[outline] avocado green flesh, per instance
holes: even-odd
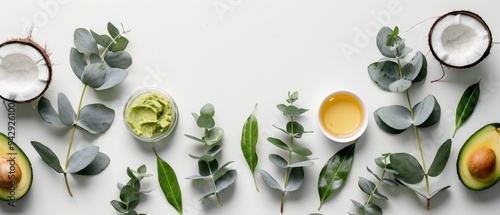
[[[0,157],[3,157],[9,160],[9,165],[12,166],[11,170],[21,172],[21,178],[18,183],[13,186],[8,188],[0,187],[0,200],[7,201],[14,201],[18,200],[22,198],[27,194],[30,189],[32,183],[33,177],[32,168],[31,163],[25,153],[16,144],[12,142],[9,145],[9,138],[4,134],[0,132]],[[14,174],[7,172],[7,177]]]
[[[465,142],[460,151],[458,156],[457,163],[457,171],[459,178],[464,185],[468,188],[472,190],[483,190],[488,188],[492,186],[497,183],[500,179],[500,123],[493,123],[485,126],[477,131]],[[484,148],[488,148],[492,149],[496,157],[496,161],[495,166],[492,173],[488,176],[484,178],[479,178],[472,175],[469,171],[467,162],[470,157],[478,150]]]

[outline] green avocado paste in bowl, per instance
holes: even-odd
[[[174,101],[170,95],[161,89],[151,88],[146,88],[134,92],[130,97],[125,107],[124,116],[126,126],[132,135],[141,141],[150,142],[156,142],[168,136],[174,129],[178,120],[178,110]]]

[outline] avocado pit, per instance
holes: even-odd
[[[0,188],[3,188],[8,189],[16,185],[20,182],[22,174],[20,169],[18,165],[14,162],[10,162],[7,158],[1,156],[0,161]]]
[[[495,167],[496,162],[496,158],[495,153],[491,148],[480,148],[472,154],[468,160],[467,165],[467,167],[472,176],[476,177],[477,178],[486,178],[490,176],[493,172]]]

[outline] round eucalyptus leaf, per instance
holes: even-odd
[[[67,97],[64,93],[59,93],[58,96],[58,107],[59,117],[62,123],[67,126],[71,126],[75,123],[76,119],[76,114],[68,98]]]
[[[128,75],[128,72],[122,69],[116,68],[107,68],[105,71],[105,75],[104,80],[102,85],[96,88],[93,89],[98,90],[105,90],[113,87],[117,85],[123,81]]]
[[[304,132],[304,127],[299,123],[295,121],[291,121],[287,123],[286,128],[287,133],[291,134],[296,137],[299,138],[300,138],[305,131]]]
[[[283,190],[277,181],[266,171],[261,169],[257,169],[257,170],[260,174],[262,178],[265,183],[269,188],[274,189],[281,191],[283,191]]]
[[[204,128],[209,129],[214,127],[215,126],[215,122],[212,116],[208,115],[200,115],[197,120],[197,124],[200,128]]]
[[[63,125],[59,117],[59,115],[52,106],[50,100],[42,96],[38,102],[37,105],[37,109],[40,116],[44,121],[50,124]]]
[[[385,90],[390,91],[390,90],[389,86],[394,82],[398,80],[399,80],[399,69],[397,63],[390,61],[384,61],[382,62],[377,62],[373,63],[368,66],[368,72],[370,76],[370,78],[378,84],[381,88]]]
[[[377,122],[380,127],[379,120],[384,124],[381,126],[385,131],[384,126],[387,126],[395,130],[399,131],[403,131],[412,125],[412,119],[410,111],[406,107],[398,105],[393,105],[391,106],[383,107],[376,110],[374,114],[375,114]],[[389,133],[390,131],[385,130]]]
[[[198,162],[199,174],[202,176],[213,176],[213,173],[217,171],[219,167],[218,161],[215,159],[212,160],[208,162],[206,160],[200,159]]]
[[[115,52],[111,51],[107,51],[104,56],[104,60],[110,67],[115,68],[126,69],[131,66],[132,62],[132,58],[130,54],[128,52],[124,51],[117,51]]]
[[[393,167],[399,174],[394,176],[402,181],[410,184],[414,184],[418,183],[423,180],[424,176],[424,172],[422,167],[415,157],[411,156],[410,154],[404,153],[395,153],[390,156],[391,163]]]
[[[124,51],[128,45],[129,42],[128,39],[122,36],[117,39],[116,39],[114,44],[110,46],[111,51],[115,52],[118,51]]]
[[[228,171],[218,178],[216,179],[215,183],[216,191],[219,192],[225,189],[231,185],[236,181],[237,177],[237,171],[235,170],[228,170]]]
[[[215,109],[213,105],[209,103],[207,104],[205,104],[200,110],[200,115],[207,115],[211,117],[213,117],[215,114]]]
[[[398,93],[404,92],[410,88],[412,84],[412,82],[404,79],[400,79],[390,84],[389,87],[390,91]]]
[[[383,214],[382,209],[378,206],[372,203],[368,203],[365,207],[365,211],[367,214],[374,215],[381,215]]]
[[[99,147],[95,146],[89,146],[79,150],[71,155],[68,161],[68,166],[66,170],[67,173],[74,173],[78,172],[88,166],[96,157],[99,151]]]
[[[205,141],[206,141],[206,144],[210,146],[211,145],[213,145],[219,142],[223,137],[224,131],[223,129],[218,127],[213,127],[215,128],[210,129],[208,136]]]
[[[441,113],[441,109],[439,104],[435,97],[432,95],[428,95],[425,99],[416,105],[415,105],[413,109],[414,111],[414,124],[419,127],[428,127],[433,125],[437,123],[440,119]]]
[[[415,75],[415,66],[412,65],[414,64],[408,63],[402,67],[402,78],[408,80],[412,80]]]
[[[363,177],[359,177],[358,184],[359,187],[365,194],[370,195],[373,193],[376,186],[373,182]]]
[[[114,119],[114,110],[107,107],[101,104],[90,104],[83,107],[80,111],[80,116],[76,124],[79,127],[93,134],[99,134],[107,130],[110,126]]]
[[[304,181],[304,171],[303,167],[295,167],[297,168],[292,168],[289,174],[288,184],[286,185],[285,190],[287,192],[291,192],[299,189],[302,185]]]
[[[88,30],[81,28],[79,28],[75,30],[74,35],[74,41],[76,48],[80,53],[89,54],[93,53],[98,54],[99,54],[99,50],[98,49],[97,44],[90,32]]]
[[[100,173],[105,169],[106,169],[110,162],[110,157],[105,154],[101,152],[99,152],[95,158],[88,166],[81,170],[75,173],[75,174],[82,175],[96,175]]]
[[[105,78],[105,66],[101,63],[98,63],[94,64],[90,64],[86,66],[85,67],[81,77],[82,84],[83,83],[93,88],[97,88],[103,85]]]
[[[84,54],[80,53],[76,48],[71,48],[70,53],[70,65],[75,75],[80,79],[81,79],[82,74],[86,65],[87,65],[87,62],[85,61]]]
[[[285,169],[283,168],[287,168],[288,163],[284,158],[279,155],[275,154],[270,154],[269,157],[268,157],[271,162],[272,163],[279,167]]]
[[[384,27],[379,30],[379,31],[376,38],[376,43],[378,48],[380,52],[383,56],[391,58],[395,58],[397,56],[396,55],[395,51],[390,48],[392,47],[387,46],[387,41],[388,35],[392,34],[393,32],[393,30],[388,27]]]
[[[411,80],[415,83],[421,81],[426,78],[427,74],[427,62],[425,56],[419,51],[418,51],[409,63],[413,65],[415,69],[415,73],[413,78],[409,79]]]

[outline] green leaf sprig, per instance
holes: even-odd
[[[279,190],[281,193],[281,200],[280,211],[282,214],[284,209],[285,193],[292,192],[298,190],[302,185],[304,181],[304,167],[308,167],[314,165],[314,162],[307,157],[313,154],[309,149],[296,145],[296,139],[301,138],[304,133],[310,133],[309,131],[305,131],[303,126],[295,119],[309,110],[307,109],[295,107],[294,103],[298,100],[298,92],[296,91],[293,93],[288,92],[287,104],[280,104],[276,106],[289,120],[284,129],[273,125],[278,130],[283,132],[289,139],[288,143],[278,138],[270,137],[266,140],[272,144],[287,153],[286,159],[280,155],[276,154],[269,154],[269,161],[285,171],[283,187],[281,186],[273,176],[265,170],[261,169],[258,170],[263,180],[268,187],[272,189]]]
[[[144,178],[152,176],[151,174],[147,174],[147,167],[144,165],[142,165],[136,169],[138,170],[133,170],[128,167],[127,170],[127,174],[131,179],[125,184],[117,183],[117,186],[120,191],[120,200],[113,200],[109,202],[114,208],[117,211],[121,214],[128,215],[135,215],[139,214],[135,210],[141,200],[141,193],[148,193],[152,191],[141,191],[141,185],[140,183]],[[142,213],[138,215],[147,215]]]
[[[368,72],[372,80],[376,82],[382,89],[393,92],[399,93],[403,93],[407,101],[407,107],[399,105],[394,105],[380,108],[374,112],[376,122],[382,130],[394,134],[402,133],[408,128],[412,127],[415,134],[416,140],[420,155],[420,162],[410,154],[406,153],[394,153],[389,157],[394,169],[399,173],[395,176],[397,181],[414,191],[427,200],[427,211],[430,211],[430,203],[431,197],[438,192],[448,189],[449,185],[439,189],[435,192],[431,192],[429,182],[429,177],[437,177],[443,170],[448,160],[451,148],[451,141],[450,139],[443,143],[436,154],[432,166],[428,168],[423,151],[418,128],[428,127],[434,125],[439,121],[441,114],[441,108],[436,98],[432,95],[428,95],[424,100],[413,106],[408,92],[412,84],[424,80],[427,74],[427,64],[425,56],[421,52],[417,52],[413,58],[406,63],[402,63],[405,56],[413,50],[405,46],[404,39],[398,36],[399,30],[396,26],[393,30],[387,27],[382,27],[377,36],[377,46],[380,52],[385,57],[373,63],[368,66]],[[419,182],[425,179],[425,195],[409,186]]]
[[[473,112],[479,100],[480,92],[480,83],[478,82],[468,87],[464,92],[460,100],[456,110],[455,127],[452,137],[454,137],[459,127],[460,127],[469,119]]]
[[[199,174],[188,177],[187,179],[196,180],[208,180],[213,187],[213,191],[207,194],[200,199],[201,201],[211,196],[215,195],[220,206],[223,206],[219,193],[233,184],[237,178],[237,171],[232,169],[228,169],[227,166],[235,161],[230,161],[220,166],[216,156],[222,149],[220,142],[224,133],[224,129],[215,126],[215,119],[214,121],[215,110],[213,104],[206,104],[201,109],[199,114],[193,113],[192,114],[199,128],[203,129],[205,134],[200,138],[186,134],[185,136],[204,145],[204,154],[200,156],[190,155],[191,158],[198,160]]]
[[[64,175],[66,185],[69,195],[73,196],[69,184],[67,174],[76,174],[83,173],[75,170],[75,166],[79,168],[83,167],[88,170],[83,172],[88,175],[98,174],[106,168],[110,160],[108,156],[100,152],[94,152],[100,148],[95,147],[91,150],[85,151],[80,150],[72,154],[73,143],[76,130],[78,128],[95,135],[105,132],[110,126],[114,119],[114,110],[100,103],[86,105],[82,107],[84,95],[88,87],[92,88],[96,91],[102,91],[113,87],[119,84],[127,77],[128,73],[126,70],[132,63],[132,59],[129,53],[124,50],[129,42],[124,36],[128,31],[124,30],[120,32],[112,23],[108,23],[107,28],[109,35],[104,34],[100,35],[91,30],[90,31],[82,28],[76,29],[74,33],[74,41],[76,48],[71,48],[70,55],[70,64],[74,73],[84,85],[80,96],[78,105],[75,112],[71,103],[64,93],[59,93],[57,101],[57,112],[52,106],[51,102],[45,97],[41,97],[38,103],[38,113],[43,120],[50,124],[61,125],[71,127],[71,133],[66,156],[64,168],[59,165],[59,161],[53,152],[46,146],[33,140],[32,144],[43,160],[57,172]]]
[[[389,186],[400,186],[393,178],[387,176],[390,174],[399,174],[393,169],[389,160],[390,152],[375,159],[377,166],[383,170],[379,175],[375,174],[371,169],[367,167],[367,171],[376,178],[376,183],[363,177],[359,177],[358,184],[359,188],[368,196],[367,200],[363,204],[355,200],[351,199],[351,201],[359,210],[361,215],[382,215],[383,213],[382,208],[376,204],[372,202],[373,198],[384,200],[388,200],[388,198],[384,195],[379,192],[378,189],[383,183]]]
[[[258,139],[258,123],[257,119],[254,114],[255,109],[247,119],[244,125],[242,130],[241,145],[242,152],[248,164],[253,177],[254,182],[256,190],[259,191],[256,180],[255,176],[255,172],[258,162],[258,156],[256,151],[257,147]]]

